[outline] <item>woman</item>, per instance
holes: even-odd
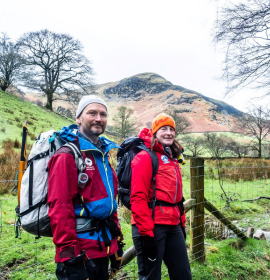
[[[154,219],[152,218],[153,198],[153,182],[152,177],[153,171],[151,157],[147,151],[142,151],[136,155],[131,164],[132,171],[131,192],[132,228],[132,236],[137,255],[139,280],[157,280],[161,279],[161,265],[163,259],[168,269],[170,279],[177,280],[191,280],[191,273],[185,243],[184,235],[185,227],[185,213],[181,209],[180,202],[183,202],[182,181],[181,174],[177,160],[183,149],[175,138],[175,122],[171,117],[165,114],[159,114],[153,121],[152,126],[152,130],[145,128],[139,133],[139,137],[143,140],[146,146],[156,153],[159,163],[158,170],[156,176],[155,190],[156,201],[155,206]]]

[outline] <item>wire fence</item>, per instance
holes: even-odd
[[[229,244],[222,241],[237,237],[244,239],[248,228],[263,229],[266,222],[270,217],[269,209],[262,210],[264,206],[264,200],[259,197],[269,197],[270,191],[270,166],[221,166],[218,162],[208,166],[204,164],[193,165],[182,168],[184,195],[186,199],[187,219],[186,225],[187,237],[186,245],[191,265],[195,262],[203,262],[207,257],[208,252],[219,250]],[[15,208],[17,204],[17,197],[1,196],[0,201],[1,222],[0,227],[0,279],[56,279],[54,258],[55,250],[52,238],[45,238],[37,239],[20,228],[19,238],[15,238]],[[136,257],[120,270],[115,279],[138,279]],[[125,250],[132,246],[131,230],[129,229],[126,221],[125,239],[126,245]],[[162,279],[169,279],[166,267],[162,265]],[[17,180],[0,180],[0,184],[15,184]],[[120,223],[125,220],[121,218]]]

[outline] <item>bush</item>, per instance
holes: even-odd
[[[8,139],[2,142],[3,153],[0,154],[0,176],[1,180],[14,180],[15,178],[16,172],[18,171],[20,159],[20,153],[16,152],[14,149],[14,141],[10,139]],[[4,183],[0,184],[0,195],[7,193],[11,193],[14,188],[14,182],[10,182],[8,183]]]
[[[4,108],[4,111],[10,114],[14,114],[14,111],[11,110],[6,108],[5,110]]]
[[[131,210],[128,209],[124,206],[120,207],[122,208],[118,208],[119,215],[121,215],[121,218],[122,216],[124,222],[126,223],[130,223],[131,219]]]
[[[1,132],[4,132],[5,134],[5,130],[6,131],[4,127],[3,129],[2,127]]]
[[[15,121],[20,123],[22,121],[17,117],[15,117]]]
[[[18,142],[17,137],[14,142],[14,148],[20,148],[20,145],[21,147],[19,140]]]

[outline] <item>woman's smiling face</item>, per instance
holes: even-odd
[[[164,146],[171,146],[173,144],[175,137],[175,131],[173,127],[169,126],[162,126],[156,133],[156,139]]]

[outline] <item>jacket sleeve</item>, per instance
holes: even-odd
[[[181,222],[184,228],[185,226],[186,221],[185,212],[185,206],[184,208],[184,212],[182,213],[181,214]],[[180,185],[181,187],[181,191],[182,193],[184,198],[183,189],[183,185],[181,172],[181,168],[178,164],[181,183]]]
[[[75,213],[73,204],[73,200],[76,196],[78,192],[78,186],[77,182],[78,178],[76,164],[72,155],[64,153],[60,153],[53,156],[49,162],[48,167],[49,174],[48,187],[48,196],[49,214],[53,236],[53,241],[56,246],[56,251],[58,252],[61,263],[72,257],[79,255],[81,251],[76,231]]]
[[[131,164],[132,173],[131,184],[131,208],[134,220],[138,228],[140,234],[143,236],[147,235],[153,237],[154,235],[154,223],[152,219],[152,211],[149,211],[148,202],[148,196],[150,189],[152,181],[152,174],[153,172],[151,158],[149,154],[145,150],[136,155]]]

